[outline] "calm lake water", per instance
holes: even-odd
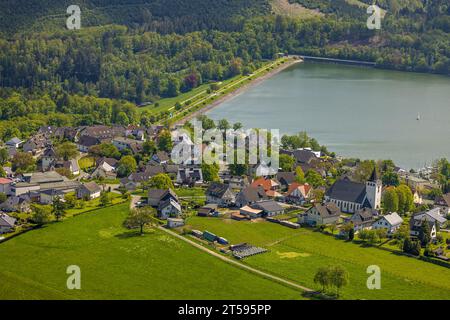
[[[232,122],[242,122],[246,128],[280,129],[281,133],[292,134],[303,130],[339,155],[364,159],[391,159],[404,168],[420,168],[436,159],[443,157],[450,157],[450,78],[443,76],[380,70],[371,68],[306,62],[286,70],[226,102],[208,112],[208,116],[216,120],[225,118]],[[417,120],[419,113],[421,120]]]

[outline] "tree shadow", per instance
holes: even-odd
[[[130,230],[132,231],[128,231],[115,235],[116,238],[120,239],[124,239],[135,238],[140,237],[145,235],[145,231],[142,235],[138,230]]]

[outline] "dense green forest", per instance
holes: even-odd
[[[148,0],[78,1],[82,11],[82,30],[65,30],[66,8],[73,1],[2,0],[0,15],[0,89],[0,140],[16,135],[25,137],[38,126],[46,123],[68,125],[99,123],[152,123],[156,118],[137,112],[136,105],[155,101],[164,97],[173,97],[210,81],[221,81],[242,73],[250,72],[265,60],[271,59],[279,52],[333,57],[377,62],[378,67],[402,70],[450,74],[450,7],[445,0],[381,0],[377,2],[386,11],[381,30],[368,30],[366,7],[373,1],[319,0],[290,0],[307,8],[320,10],[326,15],[304,18],[271,14],[270,0],[220,0],[216,1],[200,0],[180,1]]]

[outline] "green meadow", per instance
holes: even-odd
[[[158,230],[149,229],[144,236],[139,236],[121,226],[128,212],[128,203],[83,214],[24,234],[0,244],[0,299],[301,299],[301,293],[293,289],[255,275],[228,264]],[[71,265],[78,265],[81,269],[81,290],[68,290],[66,284],[67,279],[66,268]]]
[[[268,253],[255,256],[244,260],[248,265],[294,281],[309,288],[320,289],[313,281],[314,275],[319,267],[330,265],[343,265],[350,274],[350,284],[342,290],[342,299],[450,299],[450,269],[400,255],[374,247],[366,247],[359,244],[346,242],[308,229],[293,230],[273,223],[265,222],[240,222],[228,219],[191,217],[188,222],[194,229],[207,230],[227,239],[233,244],[245,242],[270,249]],[[368,276],[367,267],[375,264],[381,268],[381,290],[368,290],[366,284]]]

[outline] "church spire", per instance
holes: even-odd
[[[375,167],[369,180],[369,181],[373,182],[377,182],[379,179],[379,177],[376,169]]]

